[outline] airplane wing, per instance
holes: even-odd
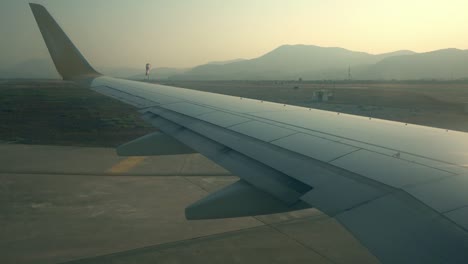
[[[57,69],[64,79],[71,80],[100,93],[136,107],[147,122],[159,128],[162,133],[152,134],[123,145],[117,151],[124,155],[154,155],[199,152],[241,178],[238,182],[210,195],[186,208],[186,218],[191,219],[223,218],[273,213],[314,207],[335,218],[384,263],[468,263],[468,134],[459,132],[305,108],[275,103],[113,78],[100,75],[88,63],[43,6],[31,3],[32,10]]]

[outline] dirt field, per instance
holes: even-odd
[[[468,83],[446,82],[411,82],[407,83],[393,82],[335,82],[253,81],[168,81],[159,83],[199,90],[271,101],[385,119],[463,131],[468,131],[468,115],[465,110],[468,100]],[[86,146],[104,146],[113,147],[155,130],[139,120],[139,114],[131,107],[86,89],[82,89],[68,82],[49,80],[0,80],[0,141],[28,144],[42,144]],[[314,102],[313,97],[314,91],[325,90],[333,93],[333,98],[327,102]]]
[[[141,121],[137,112],[131,107],[86,89],[82,89],[71,83],[61,81],[31,80],[6,81],[0,82],[0,141],[30,144],[74,145],[81,146],[105,146],[114,147],[122,143],[148,133],[154,130]]]

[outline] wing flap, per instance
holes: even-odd
[[[417,200],[403,191],[399,191],[374,200],[340,214],[334,217],[349,230],[384,263],[465,263],[468,259],[468,237],[466,232],[446,218]]]
[[[357,182],[346,184],[340,184],[319,188],[315,188],[300,198],[302,200],[312,205],[317,205],[315,206],[328,215],[333,216],[345,211],[383,196],[391,192],[389,189],[387,193],[380,188]]]
[[[187,219],[191,220],[224,218],[250,216],[279,213],[310,208],[308,204],[300,201],[293,205],[289,205],[262,191],[243,180],[239,181],[209,195],[186,208],[185,213]]]
[[[256,139],[251,139],[239,133],[229,131],[190,117],[159,109],[152,108],[144,114],[144,119],[158,127],[164,132],[178,139],[248,182],[258,188],[289,204],[294,204],[300,199],[319,209],[332,215],[348,209],[386,194],[393,190],[374,182],[369,181],[362,177],[336,168],[328,167],[311,159],[265,143]]]
[[[333,171],[330,165],[328,168],[323,162],[318,162],[308,157],[276,147],[272,145],[228,129],[224,129],[200,120],[163,109],[155,107],[145,110],[150,115],[159,116],[169,121],[184,127],[200,135],[203,135],[218,143],[261,163],[310,186],[314,186],[314,188],[331,184],[341,184],[352,183],[353,181]]]
[[[154,125],[166,134],[171,136],[207,157],[262,191],[267,193],[289,205],[297,203],[302,195],[309,191],[312,187],[252,159],[226,146],[216,142],[211,139],[206,137],[178,124],[150,113],[143,115],[143,119]]]

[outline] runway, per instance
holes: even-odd
[[[265,216],[218,220],[186,221],[184,215],[184,208],[209,193],[238,180],[235,176],[198,154],[174,156],[146,157],[118,157],[112,148],[96,148],[0,144],[0,251],[0,263],[380,263],[340,225],[334,220],[315,209]]]

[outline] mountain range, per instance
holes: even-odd
[[[409,80],[432,79],[460,79],[468,77],[468,50],[447,49],[424,53],[418,53],[407,50],[375,55],[367,53],[351,51],[341,48],[329,48],[307,45],[284,45],[258,58],[219,65],[208,64],[195,67],[181,74],[172,76],[173,79],[194,80],[294,80],[300,78],[307,80],[341,80],[348,79],[350,74],[352,79],[367,80]]]
[[[423,53],[418,53],[407,50],[375,55],[363,52],[350,51],[342,48],[312,46],[314,45],[283,45],[264,55],[253,59],[239,59],[228,61],[212,62],[189,69],[165,68],[154,68],[151,73],[152,79],[209,80],[295,80],[299,78],[306,80],[344,80],[350,78],[358,80],[410,80],[433,79],[447,80],[468,78],[468,50],[446,49]],[[25,62],[5,70],[0,70],[0,78],[57,78],[58,76],[50,60],[43,59]],[[102,73],[112,76],[135,79],[144,78],[144,69],[124,68],[102,68]]]

